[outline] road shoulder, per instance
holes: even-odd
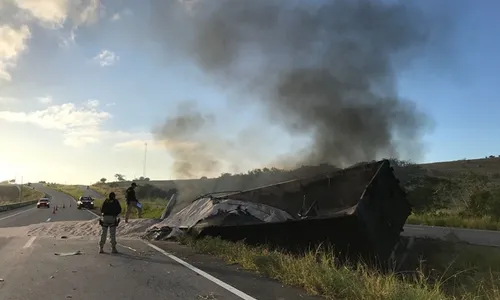
[[[169,253],[199,269],[210,274],[220,280],[245,293],[251,295],[257,299],[267,299],[271,300],[282,299],[294,299],[315,300],[324,298],[309,295],[303,290],[298,288],[285,286],[277,280],[271,279],[252,272],[241,269],[238,265],[228,265],[221,259],[211,256],[197,253],[191,248],[172,242],[160,242],[156,241],[150,243]]]

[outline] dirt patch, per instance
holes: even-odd
[[[60,238],[64,236],[70,238],[87,237],[99,237],[101,230],[97,220],[90,220],[88,221],[72,221],[48,222],[21,227],[11,228],[0,228],[0,237],[25,236],[50,237]],[[120,223],[117,229],[117,236],[121,238],[140,238],[145,232],[147,228],[158,222],[157,220],[147,219],[138,219],[134,220],[130,220],[128,224],[124,222]]]

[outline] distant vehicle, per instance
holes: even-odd
[[[92,209],[94,208],[94,199],[91,198],[93,197],[87,196],[81,196],[78,201],[77,204],[77,208],[79,209],[83,208]]]
[[[86,186],[86,189],[89,189],[89,186]]]
[[[50,208],[50,202],[48,198],[40,198],[37,203],[37,208],[46,207],[46,208]]]

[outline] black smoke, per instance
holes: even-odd
[[[326,163],[344,165],[386,157],[397,157],[403,154],[417,159],[422,151],[421,137],[428,128],[429,120],[425,114],[417,110],[413,102],[403,99],[398,95],[396,71],[410,64],[424,50],[432,24],[421,11],[404,1],[360,0],[338,1],[200,0],[188,11],[182,8],[182,1],[155,1],[151,11],[154,36],[169,52],[195,62],[215,84],[246,94],[235,101],[243,107],[256,101],[262,108],[270,124],[279,125],[293,136],[310,137],[311,143],[302,149],[293,149],[287,159],[298,165]],[[192,153],[182,152],[183,156],[196,154],[199,170],[216,166],[217,158],[199,156],[200,152]],[[159,135],[168,138],[181,122],[168,120]],[[196,118],[194,125],[189,130],[197,129],[204,118]],[[175,156],[179,164],[186,164],[184,157]],[[176,132],[177,137],[190,132],[183,129]],[[180,120],[185,120],[181,113]]]

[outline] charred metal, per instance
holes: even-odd
[[[150,228],[149,235],[157,239],[173,238],[182,232],[201,238],[209,236],[231,241],[241,241],[253,245],[265,245],[295,252],[323,245],[332,245],[337,251],[350,257],[356,256],[386,262],[393,254],[396,247],[400,242],[404,224],[411,211],[411,207],[387,159],[309,178],[293,180],[250,190],[220,194],[210,194],[197,199],[178,213],[166,216],[164,220]],[[169,203],[170,207],[175,204]]]

